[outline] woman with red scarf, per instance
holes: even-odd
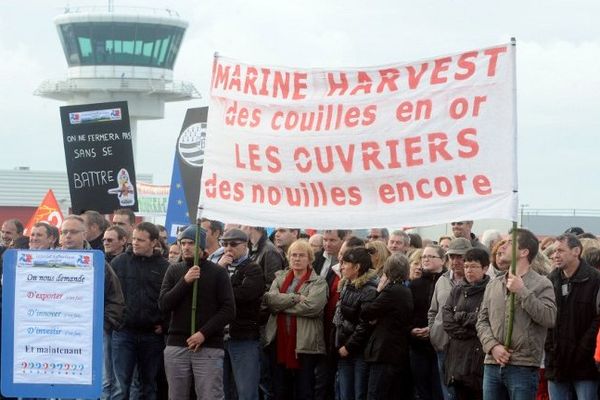
[[[312,400],[314,396],[314,371],[319,355],[325,353],[325,344],[323,332],[323,310],[327,300],[327,285],[324,279],[318,276],[311,267],[314,257],[313,249],[306,240],[297,240],[288,248],[289,269],[277,273],[269,291],[264,296],[265,304],[271,314],[266,327],[266,342],[270,348],[273,359],[273,381],[275,400]]]

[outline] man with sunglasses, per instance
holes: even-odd
[[[103,242],[105,257],[106,261],[110,263],[114,258],[124,252],[126,248],[128,237],[127,231],[118,225],[114,225],[107,228],[103,235]]]
[[[231,322],[226,332],[224,345],[225,351],[223,383],[225,394],[225,399],[258,400],[258,391],[260,376],[260,351],[259,314],[263,294],[265,290],[264,275],[259,265],[250,259],[248,245],[248,236],[240,229],[233,228],[226,231],[220,240],[220,244],[225,251],[217,263],[227,270],[230,276],[234,295],[236,310],[235,320]]]
[[[451,222],[451,225],[454,238],[465,238],[471,242],[472,247],[485,249],[489,252],[490,250],[485,245],[481,243],[477,237],[472,231],[473,221],[471,220],[466,220],[464,221],[457,221]]]

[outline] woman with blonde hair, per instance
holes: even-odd
[[[265,333],[267,344],[270,348],[273,359],[273,370],[274,398],[278,400],[291,399],[310,399],[314,398],[315,370],[319,355],[326,353],[323,329],[323,310],[327,300],[327,282],[312,269],[314,254],[311,245],[305,240],[295,240],[288,249],[289,269],[277,272],[270,289],[263,297],[270,314]]]
[[[422,267],[421,269],[423,249],[416,249],[410,254],[409,261],[410,269],[409,276],[409,280],[412,281],[421,277],[422,275]]]
[[[378,276],[382,276],[382,269],[384,264],[387,259],[391,254],[384,242],[378,241],[371,241],[364,246],[368,249],[374,249],[375,252],[371,255],[372,265],[373,269],[376,271]]]

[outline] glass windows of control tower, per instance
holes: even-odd
[[[113,22],[103,23],[74,23],[61,25],[60,29],[62,34],[63,46],[69,66],[102,65],[130,65],[172,69],[183,37],[184,29],[179,27],[154,24]]]

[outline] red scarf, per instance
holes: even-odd
[[[277,362],[284,365],[287,369],[299,369],[300,366],[296,356],[297,324],[296,316],[287,314],[280,312],[277,316]],[[280,293],[286,293],[294,278],[294,274],[291,269],[287,274],[280,288]],[[309,267],[300,279],[293,292],[298,293],[303,284],[308,280],[312,271]],[[286,317],[290,319],[290,330],[289,335],[286,331]]]

